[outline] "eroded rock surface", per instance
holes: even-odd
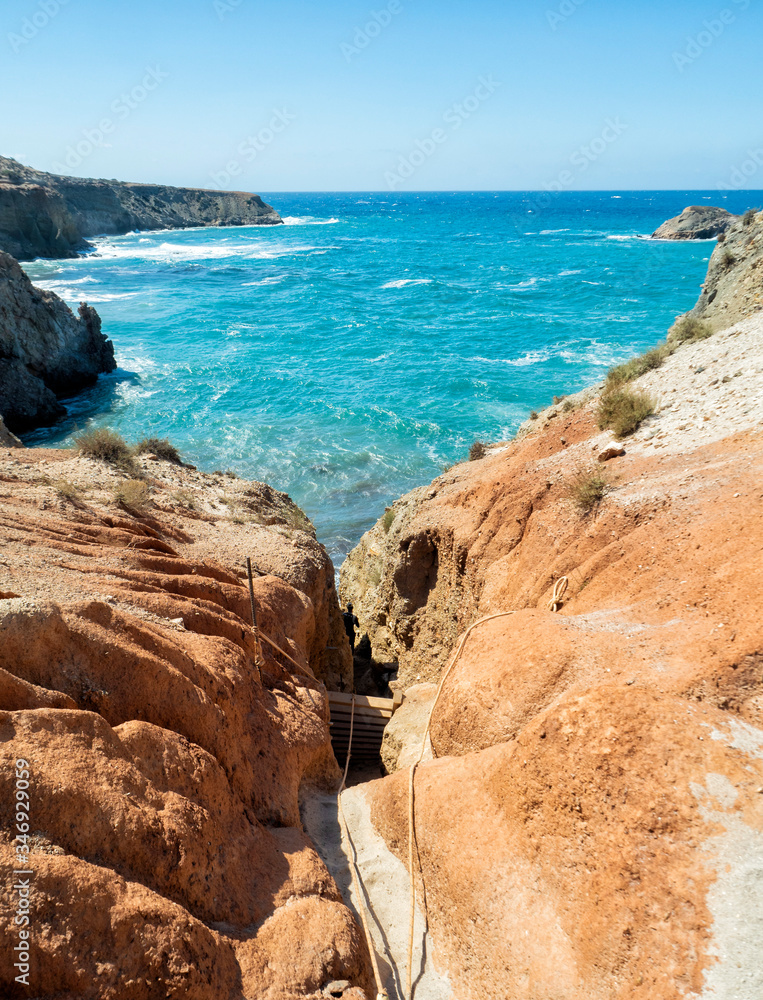
[[[458,1000],[506,1000],[550,996],[575,1000],[710,1000],[715,997],[755,1000],[763,989],[763,960],[757,941],[763,930],[763,648],[755,595],[763,586],[763,319],[755,314],[709,338],[680,347],[662,365],[628,386],[652,395],[657,409],[605,464],[598,456],[621,445],[596,424],[597,389],[565,399],[524,424],[516,439],[454,469],[399,501],[350,555],[342,572],[342,597],[351,599],[377,656],[399,664],[402,689],[439,679],[465,630],[478,620],[445,684],[430,730],[436,760],[419,765],[414,792],[417,836],[435,967],[448,975]],[[408,863],[408,768],[365,787],[375,828],[403,864]],[[608,476],[603,498],[587,514],[575,504],[571,488],[583,470]],[[745,227],[749,288],[754,286],[757,221]],[[419,742],[400,714],[393,743]]]
[[[345,979],[360,990],[368,986],[368,959],[362,934],[300,823],[299,796],[306,787],[334,788],[339,773],[330,748],[326,683],[351,678],[351,658],[337,605],[330,560],[289,498],[261,484],[208,476],[145,455],[132,475],[148,489],[138,511],[120,498],[126,475],[69,451],[0,450],[0,755],[0,853],[7,868],[14,854],[14,760],[24,758],[30,766],[33,961],[29,988],[15,983],[10,947],[0,957],[0,992],[5,996],[120,998],[194,997],[198,1000],[295,1000],[320,995],[328,982]],[[261,629],[300,666],[263,644],[260,678],[243,569],[247,554],[256,566],[255,595]],[[14,940],[12,883],[5,880],[0,913],[4,941]]]
[[[709,265],[707,277],[697,304],[687,315],[706,322],[714,330],[722,330],[747,317],[760,313],[763,308],[763,211],[756,214],[750,213],[727,230],[723,239],[714,249]]]
[[[269,225],[282,224],[282,218],[256,194],[172,187],[163,185],[128,183],[98,179],[83,179],[51,174],[25,166],[10,158],[0,156],[0,248],[18,259],[73,257],[88,246],[86,237],[107,234],[123,234],[135,230],[152,230],[212,226]]]
[[[113,371],[116,367],[112,342],[101,332],[101,322],[96,310],[82,303],[77,318],[65,303],[52,292],[36,288],[16,261],[8,254],[0,252],[0,410],[9,429],[17,432],[54,422],[67,412],[59,399],[73,394],[95,381],[99,374]]]
[[[692,240],[711,239],[727,231],[740,217],[733,214],[722,208],[711,206],[688,206],[680,215],[665,222],[652,234],[652,239],[682,240]]]

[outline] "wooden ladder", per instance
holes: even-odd
[[[351,753],[354,761],[375,762],[379,760],[384,729],[403,701],[402,693],[396,692],[392,699],[355,695],[354,727]],[[338,761],[345,762],[349,743],[353,694],[339,692],[329,692],[329,701],[331,720],[331,734],[333,749]]]

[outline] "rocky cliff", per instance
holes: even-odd
[[[86,237],[105,234],[123,234],[131,231],[213,226],[274,225],[282,223],[280,216],[257,195],[243,192],[224,192],[61,176],[34,170],[6,157],[0,157],[0,248],[19,259],[72,257],[87,247]]]
[[[569,398],[527,421],[514,441],[491,447],[485,458],[461,465],[395,503],[352,553],[341,572],[342,597],[351,598],[378,659],[400,665],[400,687],[438,679],[467,627],[495,614],[472,632],[446,683],[430,732],[436,760],[422,764],[416,777],[417,838],[436,969],[448,977],[457,1000],[563,997],[569,1000],[660,1000],[735,997],[752,1000],[763,992],[763,962],[757,940],[763,929],[763,643],[755,601],[763,575],[763,315],[754,311],[763,280],[757,263],[760,217],[726,236],[735,256],[714,303],[720,333],[701,327],[670,356],[651,357],[624,388],[655,410],[623,441],[600,429],[602,386]],[[387,846],[407,865],[408,772],[402,771],[357,790]],[[401,766],[411,756],[401,724],[390,742]],[[723,243],[712,257],[708,287],[716,274]],[[723,320],[742,309],[748,317],[734,326]],[[751,293],[740,305],[735,288]],[[422,735],[416,722],[407,742]]]
[[[725,232],[741,218],[721,208],[710,206],[688,206],[680,215],[665,222],[652,234],[652,239],[680,240],[692,240],[711,239]]]
[[[350,679],[351,658],[338,607],[331,563],[301,512],[283,495],[261,484],[202,474],[147,453],[122,470],[68,451],[0,450],[0,707],[0,828],[0,851],[6,871],[13,865],[33,870],[30,917],[32,955],[29,987],[16,983],[12,947],[19,929],[11,924],[19,902],[9,878],[2,886],[0,988],[3,997],[234,1000],[293,1000],[319,996],[329,981],[347,980],[346,998],[357,997],[368,982],[367,954],[361,933],[300,823],[299,798],[305,787],[333,787],[338,771],[330,748],[326,686]],[[30,834],[15,844],[14,761],[28,761]],[[261,629],[289,658],[262,642],[260,671],[243,566],[246,555],[255,565],[254,593]]]
[[[74,394],[95,381],[99,374],[116,369],[113,345],[101,332],[101,322],[96,310],[82,303],[77,318],[65,303],[53,293],[36,288],[16,261],[6,253],[0,252],[0,411],[9,429],[16,432],[54,422],[67,411],[58,399]]]
[[[721,330],[745,318],[763,310],[763,212],[750,211],[732,226],[719,241],[712,254],[706,279],[698,303],[688,315],[706,322],[712,330]]]

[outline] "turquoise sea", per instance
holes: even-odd
[[[77,431],[91,424],[112,426],[131,441],[153,435],[170,437],[187,459],[205,470],[229,469],[286,490],[308,513],[337,564],[391,501],[465,457],[472,441],[507,439],[532,410],[601,378],[608,367],[654,344],[697,298],[714,243],[645,242],[641,237],[690,204],[719,204],[738,212],[763,201],[759,193],[692,192],[534,194],[506,193],[262,194],[287,221],[285,226],[175,231],[100,238],[95,252],[73,261],[38,261],[25,266],[33,280],[74,304],[85,299],[96,307],[116,348],[119,370],[68,404],[71,416],[58,426],[26,435],[28,444],[67,445]]]

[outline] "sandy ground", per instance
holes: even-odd
[[[362,784],[348,788],[343,794],[344,813],[355,849],[365,897],[363,905],[367,914],[383,981],[391,1000],[404,1000],[408,949],[410,884],[406,868],[390,851],[372,824],[365,788]],[[358,915],[358,901],[355,895],[350,870],[351,847],[342,835],[335,796],[314,792],[303,801],[301,810],[304,826],[338,885],[346,903]],[[424,916],[417,907],[415,930],[413,966],[416,1000],[451,1000],[453,993],[447,977],[438,973],[433,960],[430,937],[424,933]]]

